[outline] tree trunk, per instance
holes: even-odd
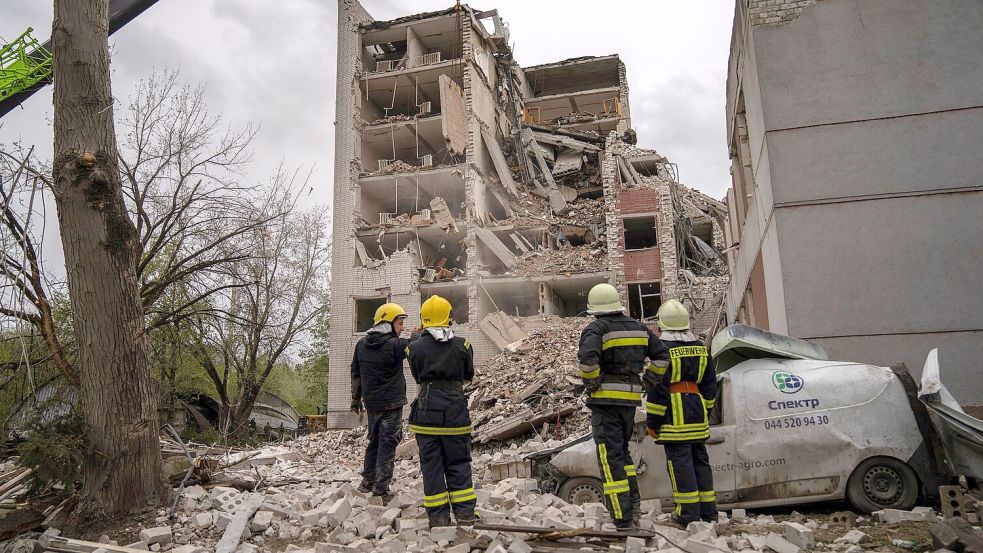
[[[54,0],[52,40],[54,87],[54,189],[79,353],[80,393],[83,414],[87,427],[80,518],[128,514],[161,504],[168,492],[161,471],[157,410],[144,329],[144,319],[135,276],[136,232],[125,211],[118,169],[110,84],[108,42],[108,0]]]

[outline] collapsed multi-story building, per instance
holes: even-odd
[[[466,6],[375,22],[356,0],[340,0],[339,13],[330,355],[328,425],[351,426],[349,365],[356,340],[371,326],[375,309],[384,302],[399,302],[416,322],[421,302],[435,293],[450,300],[459,334],[467,336],[473,346],[479,367],[549,315],[565,317],[584,314],[588,289],[604,281],[620,289],[633,317],[651,320],[663,298],[679,298],[691,305],[698,330],[709,331],[721,318],[722,295],[728,281],[722,253],[724,204],[678,184],[676,167],[657,152],[637,147],[631,122],[625,66],[616,55],[577,58],[522,69],[511,56],[508,28],[495,10],[478,12]]]

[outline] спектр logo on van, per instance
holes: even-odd
[[[804,382],[802,378],[796,375],[790,373],[778,371],[773,373],[772,378],[773,385],[780,391],[784,393],[791,394],[795,393],[802,389]]]

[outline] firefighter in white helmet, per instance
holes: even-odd
[[[633,435],[635,410],[640,405],[643,391],[641,374],[646,371],[646,357],[651,361],[653,371],[655,365],[667,366],[668,360],[665,345],[642,323],[625,314],[618,291],[608,283],[593,286],[588,295],[588,312],[596,317],[582,332],[579,344],[580,375],[589,394],[587,404],[590,408],[593,437],[596,445],[606,505],[618,529],[629,530],[636,526],[640,515],[640,501],[634,464],[629,452],[629,445]]]
[[[693,521],[717,521],[717,516],[712,472],[705,444],[709,436],[707,412],[714,407],[717,390],[714,360],[710,358],[706,345],[697,339],[690,330],[689,312],[675,299],[664,302],[658,312],[660,338],[667,347],[670,361],[669,368],[661,368],[649,389],[646,404],[648,434],[664,446],[675,507],[673,520],[684,526]]]

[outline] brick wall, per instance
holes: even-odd
[[[804,8],[816,3],[817,0],[748,0],[748,13],[752,26],[785,24],[798,18]]]
[[[658,248],[649,248],[643,250],[625,251],[623,255],[624,269],[624,277],[627,282],[640,281],[648,282],[661,280],[662,276],[661,265],[661,256]]]
[[[653,213],[659,211],[660,199],[658,190],[645,188],[636,188],[638,189],[622,190],[619,195],[619,207],[622,215],[626,215],[642,213]]]

